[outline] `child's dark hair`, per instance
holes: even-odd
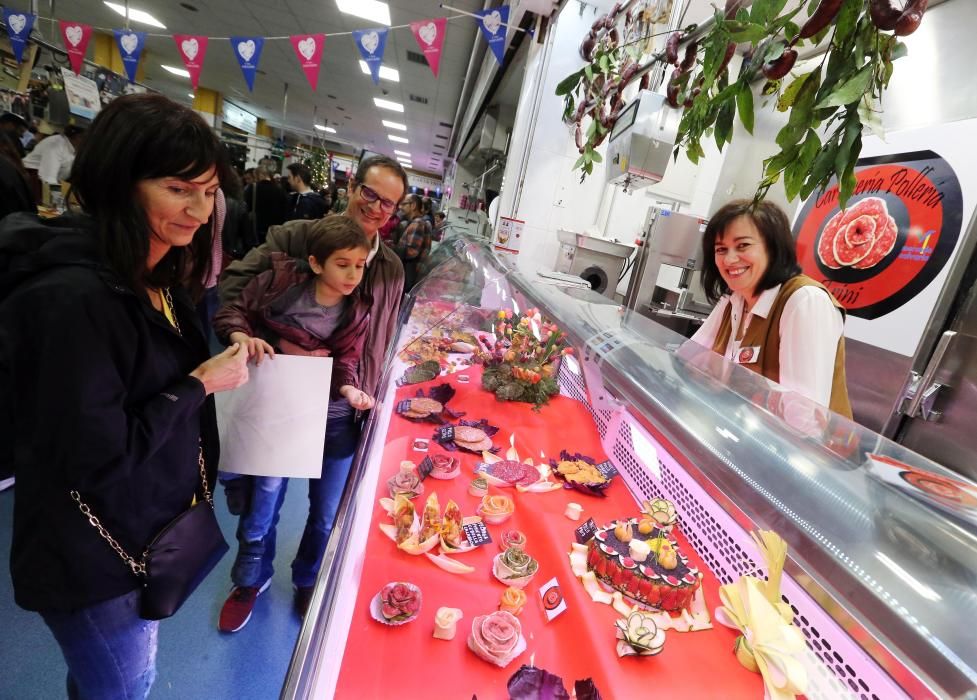
[[[310,228],[309,249],[309,254],[313,256],[320,265],[324,265],[328,257],[338,250],[343,250],[353,248],[361,248],[367,252],[371,250],[372,246],[369,239],[357,223],[349,217],[344,215],[333,215],[315,221]]]

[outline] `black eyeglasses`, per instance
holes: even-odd
[[[360,184],[361,195],[366,202],[370,204],[379,202],[381,210],[388,212],[392,212],[397,206],[397,202],[384,198],[378,194],[375,190],[364,184]]]

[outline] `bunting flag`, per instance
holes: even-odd
[[[290,39],[297,57],[313,91],[317,90],[321,61],[325,38],[324,34],[314,34],[312,35],[292,35]]]
[[[4,7],[3,13],[5,22],[15,57],[18,63],[22,62],[22,55],[36,18],[34,14],[26,14]]]
[[[59,23],[64,45],[68,54],[73,72],[77,75],[81,75],[81,70],[88,44],[91,37],[91,25],[60,20]]]
[[[255,37],[231,37],[230,42],[238,61],[250,91],[253,91],[254,80],[264,42],[264,37],[253,36]]]
[[[362,57],[368,66],[375,84],[379,84],[379,73],[382,62],[388,31],[387,27],[363,30],[353,31],[352,35]]]
[[[208,44],[208,37],[196,35],[173,35],[179,53],[190,76],[193,88],[197,89]]]
[[[509,6],[505,5],[497,8],[481,10],[475,13],[479,18],[479,26],[485,38],[493,52],[500,66],[503,64],[509,12]]]
[[[415,39],[436,78],[438,75],[440,59],[446,30],[447,18],[438,18],[409,23]]]
[[[113,30],[120,54],[127,74],[130,82],[135,82],[140,57],[145,44],[146,32],[135,32],[117,29]]]

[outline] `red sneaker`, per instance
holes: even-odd
[[[222,632],[229,633],[237,632],[245,626],[250,618],[258,596],[267,589],[270,584],[270,578],[260,587],[234,587],[221,609],[218,625],[218,629]]]

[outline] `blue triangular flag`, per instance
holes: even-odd
[[[15,57],[18,63],[22,62],[23,51],[25,47],[32,30],[33,25],[36,19],[35,15],[16,11],[10,8],[4,7],[3,12],[4,20],[10,39]]]
[[[352,31],[352,35],[362,57],[369,67],[374,84],[379,84],[379,73],[382,62],[388,32],[388,28],[376,28]]]
[[[145,44],[146,32],[134,32],[127,30],[115,29],[114,33],[120,54],[130,82],[135,82],[138,65],[141,54]]]
[[[493,52],[499,64],[503,64],[510,6],[504,5],[497,8],[485,9],[474,13],[479,16],[478,23],[482,33]]]
[[[253,85],[265,38],[258,36],[252,37],[231,37],[230,40],[234,53],[237,58],[243,74],[248,85],[249,91],[253,91]]]

